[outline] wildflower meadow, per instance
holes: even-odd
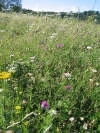
[[[77,19],[62,19],[58,17],[48,17],[40,15],[33,16],[33,15],[17,13],[0,13],[0,133],[100,133],[100,25],[91,20],[81,21]]]

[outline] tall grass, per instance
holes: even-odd
[[[60,133],[69,133],[76,132],[74,133],[96,132],[100,132],[100,105],[99,101],[100,97],[100,74],[100,25],[95,24],[94,22],[86,21],[86,22],[75,20],[71,20],[56,18],[52,18],[40,16],[40,17],[31,15],[13,14],[0,13],[0,128],[2,132],[27,133],[44,133],[48,132],[53,133],[59,132]]]

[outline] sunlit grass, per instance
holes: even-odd
[[[12,14],[0,13],[0,72],[1,76],[0,81],[0,130],[5,131],[9,130],[15,133],[37,133],[54,132],[52,133],[61,132],[77,132],[91,132],[100,131],[100,127],[99,123],[100,115],[99,103],[100,95],[99,97],[100,87],[100,75],[99,77],[100,69],[100,25],[98,25],[93,22],[84,22],[76,20],[70,20],[58,18],[51,18],[43,16],[37,16],[17,14]],[[3,72],[11,75],[6,77],[2,73]]]

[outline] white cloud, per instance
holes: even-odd
[[[83,10],[84,9],[88,8],[86,6],[82,6]]]
[[[49,11],[62,12],[68,12],[73,11],[74,12],[78,12],[78,8],[73,6],[72,7],[66,6],[58,8],[57,7],[53,7],[51,8],[46,5],[42,6],[44,7],[39,6],[39,4],[36,5],[32,8],[30,9],[37,11]]]
[[[33,8],[33,10],[38,11],[39,11],[39,4],[35,4],[37,5]]]
[[[73,11],[74,12],[78,12],[78,7],[72,6],[66,6],[60,7],[62,6],[55,6],[57,7],[53,6],[52,7],[47,5],[47,4],[42,5],[42,6],[38,3],[35,5],[31,5],[27,7],[28,6],[22,8],[30,9],[36,11],[49,11],[62,12],[68,12]]]
[[[78,8],[73,6],[64,6],[66,7],[62,7],[60,11],[69,12],[71,11],[76,12],[78,11]]]

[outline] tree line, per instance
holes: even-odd
[[[22,3],[21,5],[22,0],[0,0],[0,11],[5,10],[12,10],[18,12],[20,12],[22,8]]]
[[[61,17],[63,20],[63,18],[72,19],[84,20],[84,21],[88,19],[88,20],[92,21],[90,20],[94,20],[96,23],[100,23],[100,13],[99,11],[95,11],[91,10],[82,12],[77,12],[75,13],[71,11],[69,12],[61,12],[57,13],[59,12],[47,11],[41,11],[39,12],[28,9],[23,9],[22,6],[22,0],[0,0],[0,11],[7,12],[12,11],[10,12],[15,12],[20,13],[20,12],[24,14],[28,14],[37,15],[41,16],[39,15],[46,16]]]

